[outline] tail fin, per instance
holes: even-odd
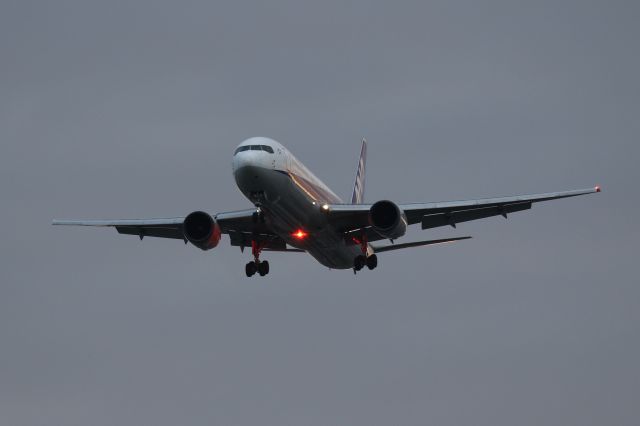
[[[354,204],[359,204],[363,203],[365,190],[365,177],[367,145],[366,140],[363,137],[361,151],[352,194],[351,203]]]

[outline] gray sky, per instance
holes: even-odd
[[[640,294],[637,263],[640,108],[639,3],[634,1],[561,1],[298,2],[4,1],[0,5],[0,322],[0,424],[5,425],[495,425],[636,425],[640,414]],[[429,201],[540,192],[603,185],[603,194],[539,205],[506,221],[495,218],[424,233],[414,227],[405,240],[471,234],[473,241],[381,255],[379,268],[373,272],[328,271],[308,256],[268,254],[272,272],[264,279],[245,279],[243,268],[249,257],[227,243],[205,253],[179,242],[119,236],[115,231],[50,227],[51,218],[123,218],[182,215],[199,208],[212,212],[248,207],[232,180],[230,162],[235,145],[255,134],[280,140],[341,196],[349,195],[362,135],[370,140],[366,200]]]

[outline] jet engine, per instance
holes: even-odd
[[[202,211],[196,211],[191,213],[184,219],[183,228],[184,237],[195,246],[203,250],[208,250],[217,246],[221,237],[221,229],[215,220],[208,214]]]
[[[375,231],[380,235],[389,239],[395,239],[401,237],[406,233],[407,221],[405,213],[393,202],[386,200],[382,200],[373,204],[369,212],[369,222]]]

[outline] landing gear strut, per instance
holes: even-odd
[[[248,262],[245,267],[245,272],[247,277],[251,277],[257,272],[260,276],[264,276],[268,274],[270,269],[268,261],[260,261],[259,256],[261,252],[264,247],[264,243],[261,243],[256,241],[252,241],[252,253],[254,257],[254,261]]]

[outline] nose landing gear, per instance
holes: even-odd
[[[246,264],[245,269],[246,276],[249,277],[253,276],[257,272],[260,276],[264,276],[268,274],[270,269],[269,262],[267,261],[260,261],[259,256],[261,252],[264,247],[264,243],[260,243],[254,240],[252,243],[252,253],[254,257],[254,261],[251,261]]]

